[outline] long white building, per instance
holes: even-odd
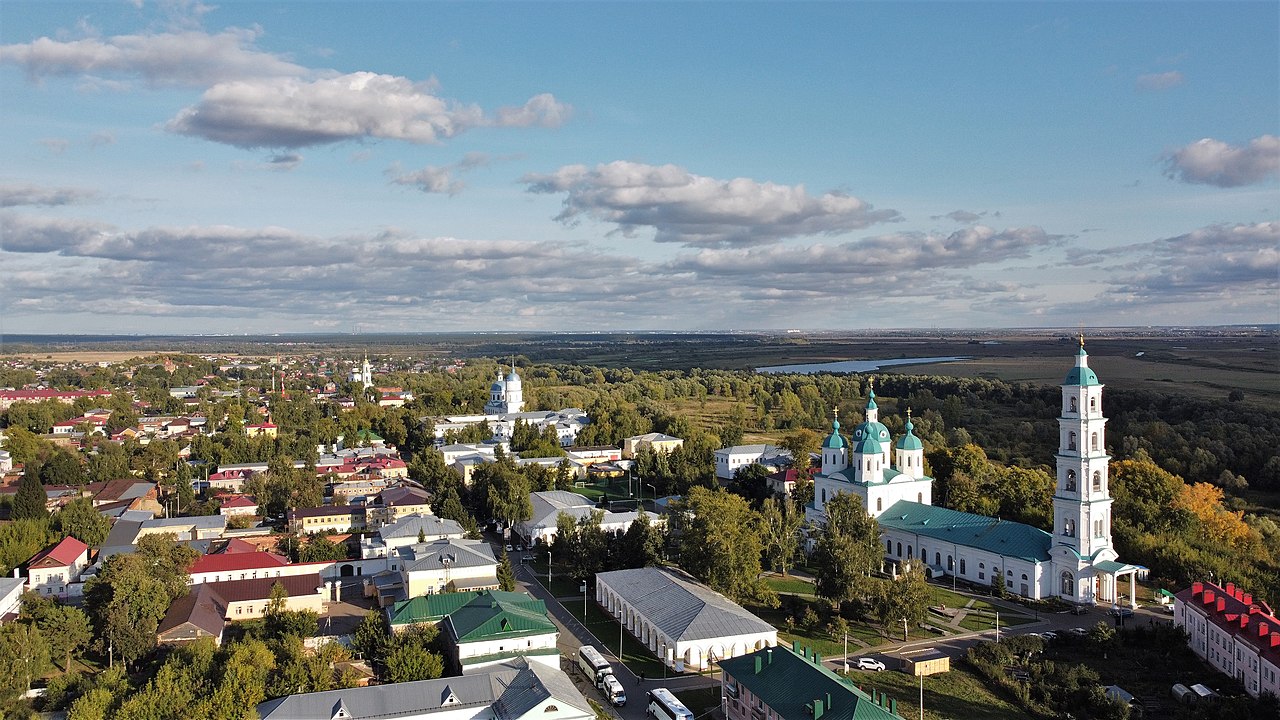
[[[607,611],[620,620],[632,635],[677,671],[705,669],[715,662],[777,645],[777,629],[732,601],[675,569],[649,567],[600,573],[596,577],[596,601]]]

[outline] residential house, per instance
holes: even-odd
[[[225,517],[242,516],[256,516],[259,512],[259,506],[257,501],[253,496],[237,495],[222,498],[219,513]]]
[[[373,579],[374,592],[380,605],[387,606],[396,601],[428,594],[497,588],[497,561],[489,544],[485,541],[449,538],[428,543],[410,545],[396,549],[386,560],[387,571]]]
[[[375,530],[385,524],[393,523],[403,517],[431,513],[430,496],[426,491],[415,487],[405,486],[390,488],[381,492],[373,505],[368,506],[366,510],[366,529]]]
[[[0,577],[0,625],[16,619],[20,611],[22,593],[25,592],[27,579],[20,577]]]
[[[622,458],[629,459],[634,459],[639,451],[646,448],[655,453],[667,454],[683,445],[683,439],[661,433],[653,432],[623,439]]]
[[[319,574],[314,572],[309,574],[207,583],[225,603],[227,620],[246,620],[260,618],[266,614],[273,587],[278,583],[285,590],[284,609],[293,611],[308,610],[323,614],[326,597],[326,587]]]
[[[157,630],[157,645],[179,645],[205,638],[213,639],[215,645],[220,645],[226,622],[227,604],[212,584],[202,584],[193,588],[185,595],[174,601],[159,624]]]
[[[351,506],[335,505],[293,510],[288,513],[288,523],[291,531],[299,535],[314,533],[337,533],[360,532],[366,530],[366,509],[361,506]]]
[[[430,514],[415,514],[399,518],[394,522],[383,525],[377,530],[376,535],[361,542],[361,558],[386,557],[397,549],[420,543],[424,543],[447,539],[462,539],[465,535],[465,531],[460,524],[453,520],[442,519]]]
[[[89,566],[89,547],[76,538],[69,536],[52,546],[37,553],[27,563],[27,590],[49,597],[67,598],[81,595],[83,588],[80,582],[82,572]]]

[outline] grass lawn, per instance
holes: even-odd
[[[953,663],[950,672],[924,677],[924,717],[930,719],[963,718],[967,720],[1012,720],[1025,718],[1025,714],[1018,708],[995,695],[984,685],[979,677]],[[920,679],[897,671],[863,673],[851,672],[853,682],[868,693],[872,688],[888,693],[889,697],[898,700],[898,713],[905,718],[919,718]]]
[[[814,596],[815,590],[814,584],[810,581],[794,577],[767,576],[763,579],[767,585],[776,592],[781,593]]]
[[[961,627],[970,631],[995,629],[995,615],[982,612],[978,613],[971,610],[969,614],[959,623]],[[1000,616],[1000,627],[1004,628],[1033,622],[1035,618],[1002,612]]]
[[[556,598],[576,596],[580,598],[582,594],[580,581],[576,581],[569,577],[564,567],[558,565],[553,568],[552,578],[549,589]],[[533,570],[538,582],[547,588],[547,573],[546,552],[532,552],[536,556],[542,556],[537,560],[526,564]],[[590,596],[594,591],[593,585],[587,589]]]

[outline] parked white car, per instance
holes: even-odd
[[[885,671],[886,667],[883,662],[869,657],[862,657],[857,660],[856,667],[861,670],[880,671]]]

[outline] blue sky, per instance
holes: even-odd
[[[953,327],[1280,323],[1280,5],[1269,3],[369,3],[9,2],[0,5],[0,332],[236,332]]]

